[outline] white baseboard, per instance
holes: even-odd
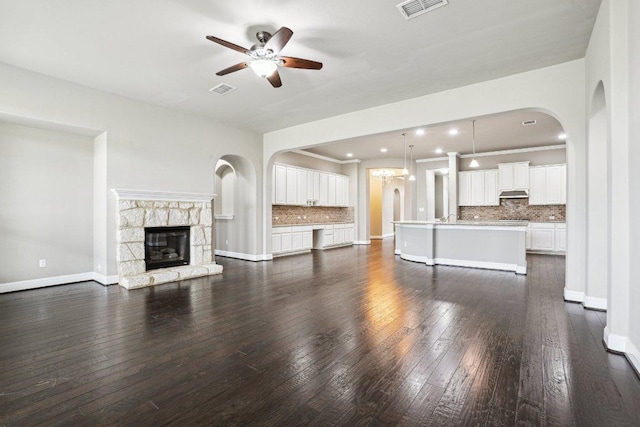
[[[476,268],[496,270],[509,271],[517,272],[518,267],[517,264],[500,263],[469,260],[450,259],[436,258],[435,260],[435,264]],[[525,274],[526,272],[526,265],[525,267]]]
[[[608,326],[604,327],[604,340],[606,347],[610,350],[618,352],[626,353],[628,344],[628,337],[622,336],[610,333]]]
[[[626,354],[627,358],[634,368],[636,372],[640,375],[640,350],[629,340],[627,340],[627,346],[626,344],[627,349]]]
[[[265,261],[274,259],[272,254],[258,254],[256,255],[252,254],[240,253],[215,249],[215,255],[218,256],[226,257],[244,260],[257,262],[258,261]]]
[[[401,253],[399,258],[409,261],[424,263],[432,262],[433,260],[428,259],[426,256],[420,256],[407,254],[403,254]]]
[[[571,290],[566,288],[564,290],[564,300],[566,301],[579,303],[583,303],[585,299],[585,293],[582,291]]]
[[[618,335],[610,333],[608,326],[604,330],[604,341],[607,349],[615,352],[624,353],[627,359],[633,367],[636,373],[640,374],[640,351],[628,337]]]
[[[117,284],[119,280],[119,276],[118,275],[106,276],[96,272],[92,272],[93,277],[92,281],[93,280],[103,285],[110,285]]]
[[[0,284],[0,293],[2,293],[40,288],[45,287],[87,281],[94,281],[94,272],[82,273],[44,278],[12,282],[4,283]]]
[[[516,265],[516,268],[515,273],[521,275],[526,275],[527,273],[527,263],[526,260],[523,266],[520,266]]]
[[[395,249],[394,254],[397,255],[401,255],[401,250],[397,249]]]
[[[386,234],[383,234],[382,237],[383,239],[387,238],[391,238],[395,236],[395,233],[390,233]]]
[[[583,304],[585,308],[599,310],[606,310],[607,308],[607,299],[605,298],[599,298],[595,297],[585,296]]]
[[[371,244],[371,240],[365,240],[363,241],[354,241],[353,244],[356,245],[369,245]]]

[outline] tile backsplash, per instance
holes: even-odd
[[[551,221],[558,222],[564,222],[566,219],[566,205],[529,205],[527,198],[522,199],[501,199],[499,206],[466,206],[460,207],[460,219],[465,220],[474,220],[476,216],[481,220],[528,220],[534,222],[547,222]]]
[[[348,207],[291,206],[286,205],[272,205],[272,226],[329,223],[354,223],[354,207]]]

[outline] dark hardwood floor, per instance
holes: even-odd
[[[564,257],[528,256],[528,275],[440,266],[433,268],[395,258],[391,241],[370,246],[356,246],[256,263],[220,258],[225,274],[133,291],[85,283],[0,295],[0,425],[277,425],[525,425],[596,426],[640,425],[640,382],[622,356],[608,354],[601,343],[605,314],[563,302]]]

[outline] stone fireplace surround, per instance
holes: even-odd
[[[112,189],[117,198],[116,215],[116,259],[120,286],[130,289],[151,286],[169,282],[222,273],[222,266],[216,264],[213,259],[212,244],[213,221],[212,202],[215,194],[179,193],[153,191]],[[144,227],[161,227],[164,226],[190,226],[190,265],[146,271],[144,243],[145,236]]]

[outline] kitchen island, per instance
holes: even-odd
[[[395,221],[396,239],[395,253],[403,259],[418,262],[423,262],[427,265],[432,266],[440,264],[446,265],[512,271],[518,274],[526,274],[526,249],[525,238],[527,222],[516,221],[510,222],[482,222],[460,221],[449,223],[433,221]]]

